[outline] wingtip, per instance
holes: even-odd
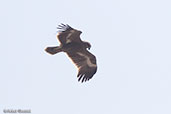
[[[85,74],[79,74],[81,75],[77,75],[78,79],[78,82],[82,82],[81,83],[89,81],[92,77],[90,78],[86,77]]]
[[[57,32],[64,32],[68,30],[72,30],[73,28],[67,24],[60,23],[57,28],[56,26],[56,28],[60,30]]]

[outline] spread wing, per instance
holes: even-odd
[[[81,31],[79,31],[75,29],[74,29],[68,25],[66,24],[67,25],[62,24],[58,26],[57,29],[59,29],[59,35],[58,33],[57,37],[61,44],[65,44],[71,42],[80,42],[81,41],[80,37]]]
[[[73,52],[75,53],[71,52],[67,53],[67,54],[71,59],[77,67],[78,69],[78,73],[77,78],[78,76],[78,81],[82,80],[82,82],[87,81],[92,78],[94,74],[95,74],[97,70],[96,57],[88,51],[86,49],[85,51]]]

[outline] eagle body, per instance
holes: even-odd
[[[78,77],[78,81],[84,82],[87,81],[92,78],[94,74],[95,74],[97,70],[96,57],[87,50],[88,49],[92,48],[91,47],[90,43],[83,41],[80,39],[80,35],[82,32],[78,30],[74,29],[68,25],[61,24],[58,28],[60,30],[58,35],[57,36],[58,41],[59,39],[60,45],[61,46],[49,47],[48,47],[44,50],[48,53],[53,55],[60,52],[65,52],[68,56],[73,62],[77,67],[78,68],[78,72],[77,77]]]
[[[76,52],[81,51],[84,49],[84,46],[76,42],[70,42],[63,45],[60,45],[60,46],[63,50],[64,52],[68,53],[72,52],[72,53]]]

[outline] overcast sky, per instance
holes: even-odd
[[[171,0],[80,0],[48,0],[44,1],[40,0],[4,0],[0,2],[0,12],[1,16],[0,20],[0,49],[1,53],[0,66],[0,114],[6,109],[30,109],[33,114],[171,114]],[[98,71],[90,81],[85,83],[79,83],[76,76],[78,72],[76,68],[64,53],[60,53],[54,56],[49,55],[44,51],[45,47],[60,45],[56,38],[57,31],[56,26],[61,23],[68,24],[74,28],[82,31],[81,39],[91,43],[92,47],[90,51],[97,57]]]

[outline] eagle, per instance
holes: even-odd
[[[78,72],[77,77],[78,77],[78,81],[85,82],[91,79],[95,73],[96,73],[97,69],[96,57],[91,53],[89,51],[91,47],[91,45],[89,42],[83,41],[81,40],[80,36],[82,32],[73,28],[67,24],[61,24],[56,28],[60,31],[58,31],[57,39],[59,40],[60,44],[59,46],[52,47],[48,47],[44,50],[48,53],[52,55],[56,54],[60,52],[65,52],[72,61],[76,66],[78,68]]]

